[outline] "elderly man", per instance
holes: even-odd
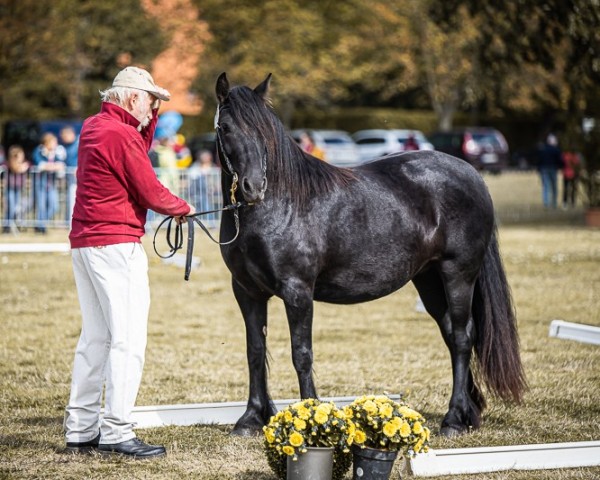
[[[169,92],[157,86],[148,71],[128,66],[115,77],[112,87],[100,93],[103,101],[100,112],[85,121],[80,136],[77,176],[77,189],[70,236],[73,267],[82,315],[82,331],[75,353],[70,398],[65,415],[66,450],[78,454],[96,449],[101,453],[126,455],[137,459],[165,455],[165,447],[145,444],[135,436],[131,416],[141,380],[145,352],[150,299],[147,258],[141,243],[148,208],[165,215],[180,217],[194,213],[194,207],[174,195],[157,180],[148,155],[156,126],[160,101],[170,99]],[[105,390],[105,414],[100,417],[103,386]]]

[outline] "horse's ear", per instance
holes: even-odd
[[[255,88],[254,91],[256,93],[264,99],[265,99],[267,95],[269,90],[272,73],[269,73],[264,81]]]
[[[227,98],[229,94],[229,84],[225,71],[219,75],[216,84],[216,94],[219,104],[222,104]]]

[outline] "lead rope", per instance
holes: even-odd
[[[216,126],[216,136],[219,150],[227,168],[226,173],[232,177],[232,183],[230,189],[230,204],[220,209],[200,212],[190,215],[185,216],[187,223],[187,243],[184,279],[188,282],[191,272],[192,257],[194,244],[194,222],[200,226],[200,227],[214,243],[223,246],[233,243],[238,237],[240,232],[239,213],[239,208],[252,205],[246,202],[238,202],[236,198],[236,193],[238,186],[238,174],[234,171],[230,161],[226,154],[221,141],[220,134],[220,128],[218,124]],[[155,232],[153,242],[153,247],[155,252],[160,258],[165,259],[173,257],[179,250],[183,248],[183,228],[182,223],[177,223],[174,232],[174,240],[172,236],[172,224],[175,218],[174,216],[168,216],[160,223]],[[215,239],[207,228],[197,217],[212,213],[228,211],[233,209],[235,229],[235,234],[233,238],[225,242],[221,242]],[[166,239],[169,249],[169,253],[165,255],[161,255],[156,248],[156,239],[159,231],[165,223],[167,224]]]

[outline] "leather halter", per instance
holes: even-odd
[[[234,242],[238,237],[240,232],[239,217],[239,208],[254,205],[245,201],[237,201],[236,197],[236,193],[238,185],[238,175],[235,171],[229,159],[223,146],[220,134],[220,127],[217,122],[215,125],[217,144],[217,153],[223,160],[222,165],[227,166],[222,170],[232,177],[232,184],[230,190],[230,204],[220,209],[198,212],[192,215],[186,215],[188,233],[187,238],[186,260],[184,278],[188,282],[191,272],[192,257],[194,244],[194,222],[198,224],[201,228],[213,242],[219,245],[228,245]],[[175,218],[174,216],[167,216],[159,225],[155,232],[153,242],[154,251],[160,258],[165,259],[173,257],[177,251],[183,248],[183,228],[181,223],[176,223],[174,235],[174,240],[172,237],[172,224]],[[206,226],[197,217],[213,213],[233,210],[236,233],[232,239],[226,242],[220,242],[213,237]],[[156,239],[159,231],[165,223],[167,223],[166,240],[169,247],[169,253],[165,255],[161,255],[156,248]],[[263,166],[263,171],[266,172],[266,157]]]

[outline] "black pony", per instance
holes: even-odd
[[[441,434],[451,436],[479,426],[485,400],[471,368],[472,349],[476,355],[475,373],[491,391],[504,399],[520,401],[526,384],[520,359],[514,311],[498,248],[492,202],[481,176],[468,163],[440,152],[422,151],[391,155],[352,169],[338,168],[304,153],[285,130],[266,100],[271,74],[257,88],[239,87],[231,88],[224,72],[217,80],[216,92],[219,103],[215,121],[219,154],[224,167],[222,182],[224,198],[229,198],[232,187],[237,187],[245,201],[255,205],[239,210],[239,220],[230,211],[223,215],[220,234],[222,240],[231,240],[239,229],[238,239],[221,247],[223,259],[231,272],[233,291],[245,320],[250,386],[247,410],[236,424],[233,433],[250,435],[260,429],[276,411],[268,393],[266,353],[267,301],[275,295],[284,301],[291,337],[293,364],[297,372],[301,398],[317,397],[313,377],[312,329],[314,300],[340,304],[350,304],[377,299],[395,291],[412,280],[429,314],[436,320],[451,356],[454,383],[448,411],[441,424]]]

